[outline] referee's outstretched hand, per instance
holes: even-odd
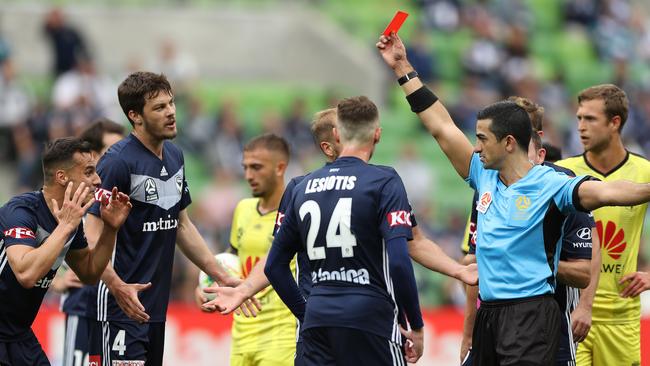
[[[424,343],[424,337],[423,328],[415,330],[412,329],[407,331],[400,326],[400,332],[406,339],[404,346],[405,357],[407,362],[411,363],[415,363],[420,359],[423,354]]]

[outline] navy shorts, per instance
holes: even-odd
[[[23,340],[12,342],[4,342],[0,341],[0,366],[50,366],[50,363],[46,355],[37,339],[31,330],[29,336]]]
[[[65,324],[66,324],[64,341],[63,366],[73,366],[88,365],[89,345],[91,326],[96,321],[86,317],[75,315],[67,315]]]
[[[363,365],[384,366],[406,366],[406,362],[401,346],[383,337],[356,329],[337,327],[319,327],[303,330],[302,334],[303,342],[303,366],[359,366]]]
[[[100,322],[96,321],[92,325],[89,361],[100,360],[102,365],[109,365],[120,366],[119,361],[125,361],[123,365],[136,366],[143,366],[146,361],[146,366],[162,366],[163,361],[165,322],[146,323],[107,321]]]

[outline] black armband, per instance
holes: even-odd
[[[431,106],[437,101],[438,101],[438,97],[426,86],[421,87],[412,93],[406,96],[406,98],[411,108],[411,111],[415,113],[419,113],[425,110]]]

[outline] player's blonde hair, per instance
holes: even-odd
[[[335,141],[332,130],[336,127],[337,109],[335,108],[330,108],[317,112],[314,116],[311,126],[311,131],[315,144],[319,147],[321,142],[325,142],[334,143]]]

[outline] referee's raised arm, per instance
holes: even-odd
[[[394,32],[388,37],[382,35],[376,45],[385,62],[394,71],[410,105],[413,112],[417,114],[427,129],[436,140],[460,176],[464,179],[469,175],[470,162],[473,151],[472,145],[463,132],[456,126],[448,112],[442,103],[438,102],[438,98],[420,81],[414,69],[407,60],[406,51],[401,39]]]

